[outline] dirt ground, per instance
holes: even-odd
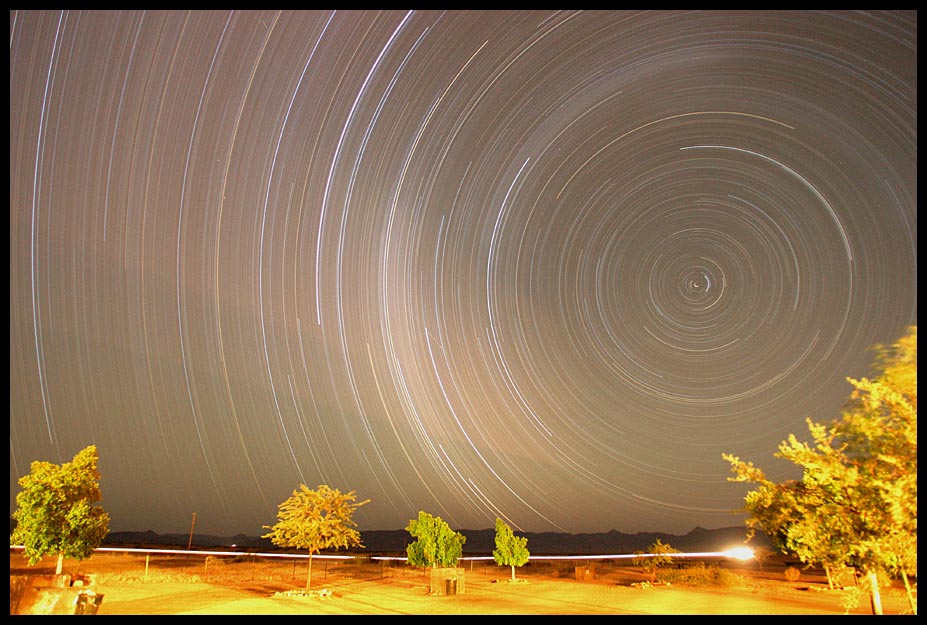
[[[857,607],[847,607],[847,590],[829,590],[823,575],[803,571],[798,581],[786,581],[782,567],[766,566],[762,572],[755,562],[726,564],[737,583],[722,588],[684,586],[679,584],[647,586],[645,574],[623,562],[535,562],[515,570],[517,581],[511,582],[511,571],[490,561],[465,562],[462,592],[450,595],[431,595],[429,573],[409,565],[368,562],[360,564],[313,559],[312,596],[304,595],[307,564],[246,558],[141,555],[136,553],[106,553],[81,562],[66,562],[64,573],[93,575],[92,589],[104,596],[97,613],[101,615],[483,615],[754,615],[871,614],[868,595],[860,594]],[[882,590],[883,614],[910,613],[903,588],[893,587]],[[27,568],[20,555],[11,551],[11,575],[54,572],[52,560]]]

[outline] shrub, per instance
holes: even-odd
[[[697,563],[680,569],[667,570],[660,577],[661,581],[679,585],[702,587],[729,588],[747,586],[746,580],[739,575],[716,565],[708,566],[703,563]]]

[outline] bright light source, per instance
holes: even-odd
[[[727,557],[740,560],[749,560],[754,558],[754,554],[753,550],[747,547],[738,547],[722,552]]]

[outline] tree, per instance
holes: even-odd
[[[820,497],[816,496],[811,486],[805,482],[792,480],[778,484],[767,480],[763,474],[749,463],[744,463],[731,456],[724,456],[735,464],[744,480],[756,482],[760,486],[746,496],[747,507],[752,513],[747,522],[751,539],[758,527],[769,533],[774,543],[781,551],[793,554],[808,565],[821,564],[827,573],[829,584],[833,584],[831,570],[842,565],[846,558],[846,546],[841,539],[842,533],[834,525],[843,522],[839,517],[818,518],[817,509],[822,503]]]
[[[278,522],[273,526],[262,526],[272,531],[261,537],[268,538],[277,546],[309,550],[309,563],[306,590],[310,590],[312,565],[312,555],[324,549],[358,547],[362,547],[360,533],[355,529],[356,525],[352,517],[356,509],[370,501],[354,503],[356,497],[354,491],[344,494],[325,485],[320,485],[315,492],[302,483],[298,490],[294,490],[292,495],[278,506]]]
[[[881,613],[878,579],[879,570],[902,575],[914,613],[917,609],[908,585],[908,572],[917,570],[917,403],[916,326],[891,347],[879,346],[875,379],[847,379],[854,389],[841,417],[826,425],[807,420],[813,444],[801,442],[793,434],[781,444],[775,456],[791,461],[802,469],[802,478],[775,484],[751,463],[725,453],[735,475],[730,481],[757,483],[758,487],[744,497],[749,529],[762,528],[782,549],[792,551],[804,562],[823,564],[826,568],[847,564],[861,569],[869,581],[873,614]]]
[[[425,567],[429,566],[436,567],[440,565],[446,567],[455,566],[462,554],[462,549],[467,537],[453,531],[447,523],[440,518],[421,511],[417,520],[411,519],[406,529],[417,540],[407,546],[408,562],[413,565]]]
[[[530,557],[527,547],[527,537],[516,537],[509,526],[498,517],[495,523],[495,549],[493,553],[495,561],[499,566],[511,566],[512,581],[515,581],[515,566],[520,567],[527,563]]]
[[[42,461],[32,462],[30,474],[18,479],[22,491],[16,496],[17,508],[13,515],[16,526],[10,537],[11,544],[21,544],[31,567],[47,554],[57,554],[56,574],[61,574],[65,557],[82,560],[92,555],[108,533],[109,516],[102,507],[92,505],[102,499],[99,484],[100,475],[97,469],[98,458],[96,447],[91,445],[77,453],[70,463],[58,465]]]
[[[637,552],[638,556],[631,560],[633,565],[642,567],[643,570],[650,573],[650,583],[656,582],[656,574],[658,567],[673,563],[673,558],[670,554],[680,553],[679,551],[668,544],[663,544],[659,538],[649,547],[647,552]]]
[[[753,548],[754,558],[758,564],[761,572],[765,571],[764,570],[763,565],[775,552],[767,547],[762,545]]]

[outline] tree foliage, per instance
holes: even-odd
[[[96,447],[91,445],[77,453],[71,462],[58,465],[42,461],[32,462],[30,474],[18,479],[22,490],[16,496],[17,508],[13,515],[16,525],[10,539],[12,544],[21,544],[31,567],[45,555],[57,554],[56,574],[61,574],[64,557],[82,560],[92,555],[108,533],[109,516],[102,507],[93,505],[101,499],[99,484],[100,475],[97,469],[98,459]]]
[[[456,566],[457,562],[462,555],[462,549],[467,537],[453,531],[447,523],[440,518],[420,511],[417,519],[410,520],[406,530],[417,540],[407,546],[408,562],[415,566],[431,567],[443,566],[447,567]]]
[[[671,554],[679,553],[679,551],[668,544],[663,543],[659,538],[648,548],[647,552],[637,552],[638,555],[632,559],[633,566],[639,566],[646,572],[650,573],[650,583],[656,582],[656,574],[659,567],[673,563],[673,558]]]
[[[509,526],[498,517],[495,523],[495,547],[493,554],[496,563],[501,566],[511,566],[512,581],[515,581],[515,566],[520,567],[527,563],[530,557],[527,547],[527,537],[516,537]]]
[[[794,434],[780,444],[775,456],[792,462],[802,469],[802,478],[778,483],[769,480],[761,469],[730,454],[723,454],[734,474],[730,481],[754,483],[757,487],[745,496],[745,511],[750,515],[747,524],[751,532],[762,528],[782,550],[795,553],[803,562],[831,567],[845,565],[861,568],[873,582],[879,570],[907,576],[907,572],[917,572],[917,335],[916,326],[892,346],[878,346],[874,378],[846,379],[854,388],[841,417],[826,425],[807,420],[812,443],[800,442]],[[878,611],[878,586],[873,584],[873,611]]]
[[[315,491],[302,484],[290,497],[278,506],[278,522],[272,526],[262,526],[272,531],[262,536],[270,539],[277,546],[309,550],[309,562],[306,589],[310,589],[311,579],[312,555],[324,549],[362,547],[360,533],[356,530],[353,515],[356,509],[370,501],[355,503],[355,492],[343,493],[326,485],[320,485]]]

